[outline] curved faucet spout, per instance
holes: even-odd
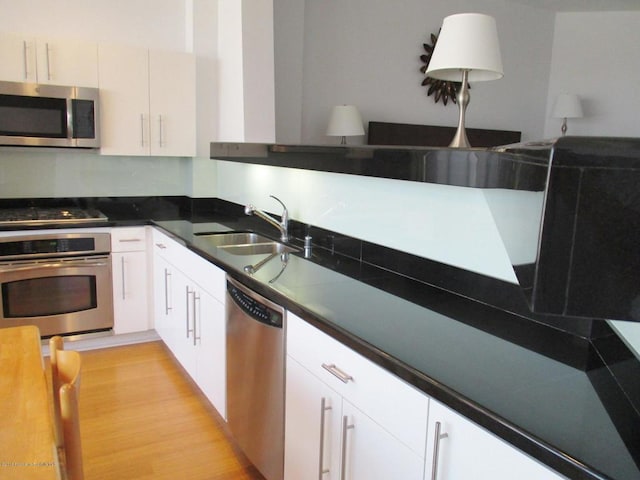
[[[280,240],[283,242],[288,242],[289,238],[288,231],[288,210],[282,201],[273,195],[269,195],[283,206],[283,211],[280,222],[268,214],[259,210],[251,204],[245,205],[245,214],[250,215],[255,215],[277,228],[280,232]]]

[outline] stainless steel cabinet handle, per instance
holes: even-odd
[[[341,469],[340,480],[346,480],[346,473],[347,457],[346,459],[347,451],[347,434],[348,430],[356,428],[354,424],[349,424],[347,416],[343,416],[342,425],[342,439],[341,462]]]
[[[353,377],[340,369],[334,364],[328,364],[322,363],[322,367],[341,381],[346,384],[350,381],[354,381]]]
[[[126,299],[125,288],[125,258],[121,256],[121,269],[122,289],[122,299],[124,300]]]
[[[163,119],[162,115],[158,115],[159,129],[159,146],[161,149],[164,145],[164,138],[163,123]]]
[[[163,250],[167,248],[164,244],[160,243],[157,243],[155,244],[159,249]]]
[[[164,271],[165,275],[165,315],[169,315],[169,311],[173,308],[169,305],[169,277],[171,277],[171,272],[167,269],[165,267]]]
[[[145,145],[144,124],[144,115],[142,112],[140,115],[141,136],[141,147],[144,147]]]
[[[194,290],[193,295],[193,331],[194,335],[193,340],[193,345],[197,347],[197,341],[201,341],[201,337],[197,335],[196,325],[199,317],[201,319],[199,315],[197,314],[200,300],[200,297]]]
[[[448,437],[448,433],[441,433],[441,422],[435,422],[435,427],[434,442],[432,462],[432,469],[431,480],[437,480],[437,476],[439,455],[439,450],[440,440]]]
[[[121,239],[117,241],[120,243],[122,243],[139,242],[143,240],[139,238],[124,238],[126,239]],[[162,245],[161,249],[162,248],[165,248],[164,245],[160,244],[155,244],[158,246]]]
[[[28,45],[26,40],[24,41],[23,42],[23,51],[24,71],[24,78],[25,80],[29,80],[28,64]]]
[[[329,473],[329,469],[325,469],[323,465],[324,461],[324,454],[325,432],[325,419],[326,411],[331,410],[332,407],[326,405],[326,398],[322,397],[321,401],[320,414],[320,439],[319,458],[318,479],[322,480],[324,474]]]
[[[46,55],[46,61],[47,75],[47,79],[50,81],[52,77],[51,74],[50,55],[50,49],[48,41],[45,45]]]
[[[193,292],[189,290],[189,286],[186,286],[186,318],[185,316],[186,324],[186,338],[189,338],[190,333],[194,332],[193,331],[193,330],[188,327],[190,327],[189,322],[190,313],[189,302],[189,297]]]

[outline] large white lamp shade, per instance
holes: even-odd
[[[425,75],[433,78],[447,81],[462,82],[462,86],[457,96],[457,101],[460,111],[458,130],[450,146],[455,147],[470,147],[464,127],[464,120],[466,108],[469,102],[468,82],[496,80],[503,77],[503,69],[495,19],[488,15],[476,13],[463,13],[449,16],[444,19],[436,45],[428,65]]]

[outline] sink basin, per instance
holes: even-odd
[[[298,251],[296,249],[258,234],[249,232],[229,232],[227,233],[205,233],[195,234],[198,238],[203,240],[211,246],[221,249],[228,253],[236,255],[250,255],[273,254]]]

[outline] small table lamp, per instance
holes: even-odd
[[[579,118],[583,117],[583,113],[581,103],[579,97],[574,94],[563,93],[557,96],[553,111],[553,118],[563,118],[561,130],[563,137],[566,133],[567,129],[567,118]]]
[[[326,133],[327,136],[340,136],[342,145],[346,145],[346,136],[359,136],[365,134],[362,119],[358,110],[354,105],[343,105],[341,106],[334,106],[332,110]]]
[[[457,101],[459,108],[459,119],[457,131],[449,147],[470,147],[465,128],[465,112],[470,99],[468,82],[494,80],[504,77],[495,19],[487,15],[475,13],[463,13],[449,16],[444,19],[438,39],[427,69],[425,75],[437,79],[456,82],[462,82],[461,87],[457,95]]]

